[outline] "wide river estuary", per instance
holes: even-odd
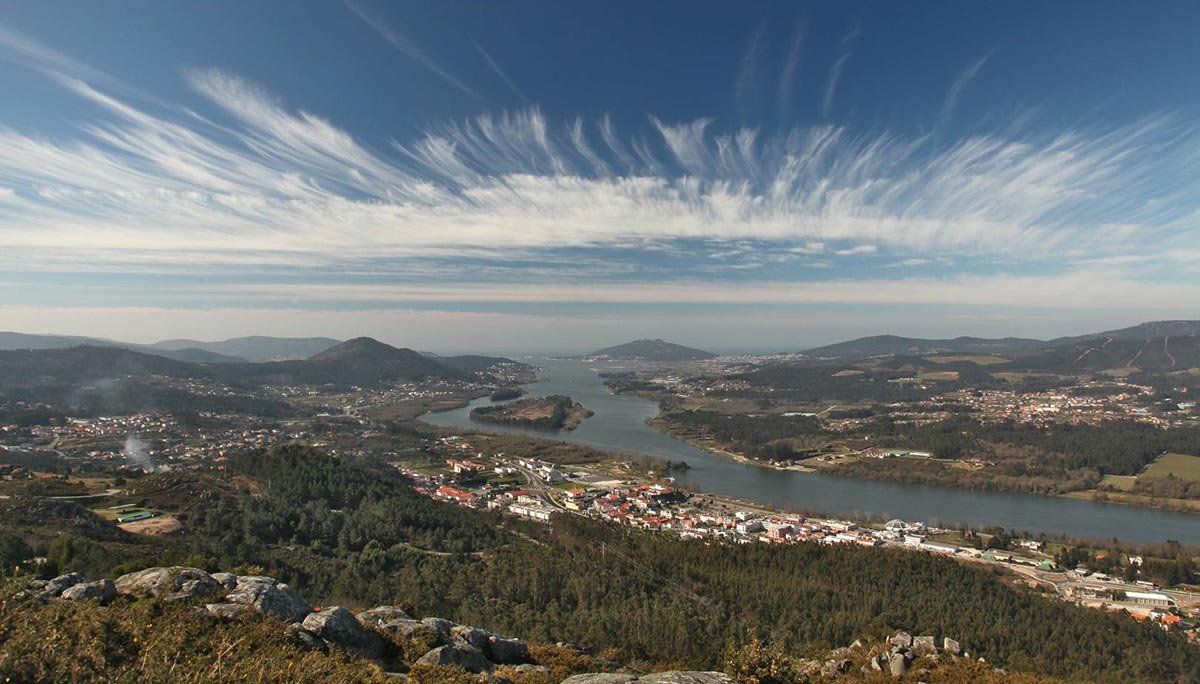
[[[490,433],[515,433],[582,444],[609,451],[647,454],[688,462],[690,469],[673,472],[680,484],[692,484],[701,490],[779,507],[789,506],[851,517],[870,514],[916,521],[1000,525],[1008,529],[1065,534],[1069,536],[1136,541],[1176,540],[1186,543],[1200,543],[1200,514],[1172,512],[1057,497],[970,490],[938,486],[875,481],[815,473],[786,471],[744,463],[700,449],[648,426],[645,421],[658,413],[655,401],[611,393],[596,372],[623,368],[617,363],[589,363],[575,360],[537,359],[528,361],[544,369],[538,374],[542,381],[529,385],[530,396],[567,395],[596,413],[571,432],[547,432],[474,422],[467,415],[473,407],[492,403],[484,397],[463,408],[421,416],[426,423]]]

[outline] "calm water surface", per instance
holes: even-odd
[[[572,360],[538,359],[529,361],[545,369],[538,374],[543,381],[529,385],[530,397],[565,393],[596,413],[571,432],[552,433],[474,422],[467,416],[473,407],[492,403],[486,397],[458,410],[424,415],[421,420],[436,425],[463,428],[482,432],[524,434],[582,444],[605,450],[648,454],[688,462],[690,470],[675,472],[679,482],[695,484],[699,489],[751,501],[816,510],[833,515],[875,514],[915,521],[968,522],[975,525],[995,524],[1011,529],[1067,534],[1072,536],[1139,541],[1174,539],[1186,543],[1200,543],[1200,514],[1179,513],[1055,497],[968,490],[937,486],[875,481],[815,473],[784,471],[738,462],[698,448],[660,432],[644,423],[657,413],[657,403],[636,397],[613,395],[604,385],[596,372],[624,368],[616,363],[588,363]]]

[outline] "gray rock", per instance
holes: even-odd
[[[531,660],[530,652],[526,643],[518,639],[511,639],[495,635],[489,635],[484,651],[492,662],[504,664],[516,664],[525,663]]]
[[[733,684],[733,680],[727,675],[723,673],[710,671],[705,672],[697,671],[668,671],[642,676],[637,679],[638,684]]]
[[[342,607],[326,607],[319,612],[312,612],[303,619],[302,628],[329,643],[370,658],[377,658],[382,654],[384,646],[382,639],[372,631],[363,626],[350,611]]]
[[[848,659],[843,658],[841,659],[831,659],[827,660],[821,665],[819,670],[821,675],[826,678],[831,678],[839,674],[848,673],[852,666],[852,661]]]
[[[870,669],[874,671],[883,671],[884,665],[888,662],[887,657],[882,655],[872,656],[869,662]]]
[[[394,620],[378,625],[377,629],[406,638],[410,638],[420,630],[424,630],[435,631],[420,621],[409,619]]]
[[[254,608],[244,605],[224,603],[214,603],[212,604],[206,604],[205,609],[210,615],[220,619],[229,620],[237,618],[254,612]]]
[[[328,648],[325,642],[304,629],[298,624],[288,624],[285,630],[285,635],[291,643],[297,646],[300,650],[305,651],[327,652]]]
[[[492,672],[493,666],[481,651],[465,644],[457,643],[451,645],[436,647],[419,658],[416,662],[434,665],[454,665],[474,673]]]
[[[449,639],[451,634],[451,629],[457,625],[454,622],[440,618],[434,617],[426,617],[421,620],[421,622],[435,631],[444,639]]]
[[[312,611],[311,605],[302,597],[286,584],[276,582],[273,578],[260,576],[239,576],[237,580],[236,588],[225,597],[226,602],[250,606],[262,613],[271,615],[285,622],[299,622]]]
[[[212,573],[210,576],[227,590],[231,590],[235,588],[237,584],[237,577],[235,574],[224,572],[220,572],[216,573]]]
[[[380,606],[363,611],[357,614],[357,618],[362,624],[373,627],[381,627],[387,623],[400,620],[411,620],[410,616],[400,609],[393,606]]]
[[[943,640],[943,650],[947,653],[954,655],[957,655],[961,653],[961,647],[959,642],[949,637],[945,637]]]
[[[906,632],[900,631],[887,641],[894,646],[897,646],[905,648],[911,647],[913,643],[913,639],[911,635]]]
[[[908,669],[909,659],[900,654],[894,654],[888,662],[889,672],[894,677],[901,677]]]
[[[103,579],[89,583],[82,583],[71,586],[62,592],[61,598],[68,600],[85,600],[98,599],[102,602],[111,601],[116,595],[115,585],[111,580]]]
[[[33,593],[34,598],[45,599],[56,598],[69,588],[79,584],[85,583],[86,579],[78,573],[73,572],[58,576],[48,581]]]
[[[489,640],[493,635],[487,631],[474,627],[462,625],[456,625],[450,629],[451,637],[455,640],[469,645],[482,651],[487,648]]]
[[[117,594],[140,598],[156,597],[166,601],[172,601],[211,596],[219,592],[223,588],[214,578],[205,571],[195,568],[174,566],[172,567],[154,567],[121,576],[115,582]]]
[[[914,639],[912,650],[915,655],[920,656],[928,655],[936,652],[937,648],[934,636],[917,636]]]
[[[638,681],[638,677],[635,675],[615,673],[594,673],[590,674],[582,674],[574,675],[563,680],[561,684],[628,684]]]

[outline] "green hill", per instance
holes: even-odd
[[[993,339],[963,336],[951,339],[928,339],[904,337],[889,335],[877,335],[833,344],[806,350],[802,353],[815,358],[846,359],[860,359],[878,356],[899,355],[922,355],[940,353],[958,353],[989,354],[1022,352],[1044,346],[1044,342],[1038,340],[1012,337]]]
[[[589,354],[588,358],[622,360],[675,361],[701,360],[714,358],[718,355],[703,350],[687,347],[657,339],[641,339],[618,345],[600,349]]]

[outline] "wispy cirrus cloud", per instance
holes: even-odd
[[[600,282],[637,275],[721,300],[718,292],[692,281],[694,257],[720,251],[712,269],[769,271],[786,288],[807,269],[918,265],[926,259],[955,257],[964,265],[1042,260],[1066,288],[1076,270],[1118,259],[1154,260],[1185,253],[1198,236],[1200,139],[1192,129],[1166,117],[1101,129],[1066,129],[1051,133],[971,136],[950,143],[884,131],[860,133],[832,125],[770,132],[754,128],[727,129],[709,118],[679,123],[653,119],[643,135],[622,135],[608,119],[552,121],[535,108],[434,125],[423,135],[378,149],[317,114],[290,109],[264,89],[231,74],[207,69],[186,73],[186,82],[210,109],[204,118],[180,106],[142,102],[96,84],[86,68],[54,78],[98,112],[71,137],[55,139],[0,127],[0,267],[19,272],[121,269],[148,272],[320,272],[321,278],[350,280],[364,273],[443,279],[459,275],[467,263],[480,278],[545,277],[530,265],[551,257]],[[78,66],[42,51],[33,53],[52,74]],[[865,277],[860,297],[884,297],[878,284]],[[959,94],[982,61],[960,78]],[[846,58],[856,32],[843,39]]]
[[[938,118],[939,124],[945,125],[950,120],[967,85],[973,81],[992,55],[989,53],[970,65],[960,72],[952,84],[943,102]]]
[[[364,7],[355,0],[343,0],[344,4],[357,16],[385,40],[400,52],[423,66],[460,91],[480,101],[487,102],[486,98],[453,74],[425,52],[419,45],[390,23]]]

